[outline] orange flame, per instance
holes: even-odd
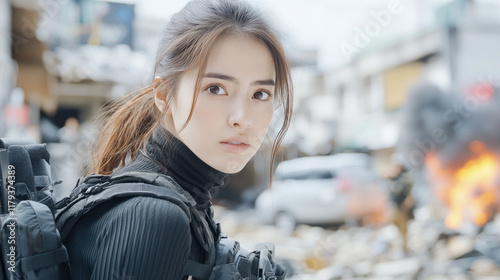
[[[443,201],[449,208],[450,211],[445,221],[447,226],[454,229],[458,229],[464,221],[472,221],[479,226],[484,226],[493,216],[497,212],[498,192],[496,182],[500,165],[500,162],[497,156],[486,148],[484,144],[478,141],[472,141],[469,147],[472,152],[476,155],[465,163],[460,169],[451,169],[443,167],[440,163],[438,157],[435,153],[428,154],[425,160],[425,164],[429,171],[429,177],[434,187],[437,197]]]

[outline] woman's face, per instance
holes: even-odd
[[[197,71],[188,72],[182,77],[174,104],[167,110],[167,128],[173,133],[201,159],[213,168],[226,173],[234,173],[240,171],[258,150],[266,134],[273,116],[274,104],[275,76],[276,72],[272,56],[267,47],[262,43],[252,38],[241,36],[231,36],[223,39],[214,46],[209,56],[200,91],[192,116],[186,127],[182,129],[188,118],[192,105]]]

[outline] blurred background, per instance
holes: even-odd
[[[242,172],[229,177],[224,187],[215,190],[216,216],[226,233],[251,249],[258,242],[271,241],[276,243],[276,256],[288,266],[290,279],[498,279],[500,275],[500,223],[497,218],[500,181],[500,100],[498,88],[500,84],[500,2],[492,0],[252,0],[281,32],[292,62],[295,93],[294,114],[290,129],[280,149],[282,157],[269,188],[269,161],[271,141],[265,141],[262,148]],[[31,137],[48,145],[54,177],[64,179],[56,194],[61,197],[69,193],[81,174],[96,132],[93,120],[103,105],[152,81],[154,58],[162,30],[171,15],[183,7],[187,1],[118,0],[114,1],[82,0],[0,0],[0,137]],[[270,136],[277,132],[280,118],[278,113]]]

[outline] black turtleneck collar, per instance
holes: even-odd
[[[223,185],[224,179],[228,174],[218,171],[207,164],[198,157],[181,141],[165,129],[160,128],[154,131],[153,135],[148,141],[146,148],[146,155],[140,153],[133,162],[121,169],[118,173],[133,171],[142,171],[163,173],[170,176],[176,180],[180,186],[191,194],[201,208],[206,208],[210,203],[210,191],[215,187],[219,187]]]

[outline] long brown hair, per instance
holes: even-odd
[[[198,69],[198,76],[195,86],[195,95],[189,117],[185,125],[190,121],[200,89],[202,77],[206,69],[207,59],[214,44],[226,36],[237,35],[244,35],[252,37],[264,43],[268,48],[273,58],[276,71],[276,85],[275,90],[278,103],[284,111],[283,123],[272,145],[270,170],[272,175],[272,167],[276,154],[291,121],[293,96],[290,68],[282,45],[277,34],[268,24],[261,13],[247,3],[233,0],[195,0],[186,4],[184,8],[172,17],[164,32],[157,55],[154,73],[154,77],[158,77],[151,85],[131,93],[115,101],[107,107],[98,119],[100,123],[99,135],[94,146],[93,157],[91,172],[103,174],[110,174],[116,168],[124,166],[129,158],[133,158],[144,147],[156,128],[161,125],[162,114],[155,105],[154,98],[156,91],[160,91],[169,107],[175,100],[178,84],[183,74],[194,69]]]

